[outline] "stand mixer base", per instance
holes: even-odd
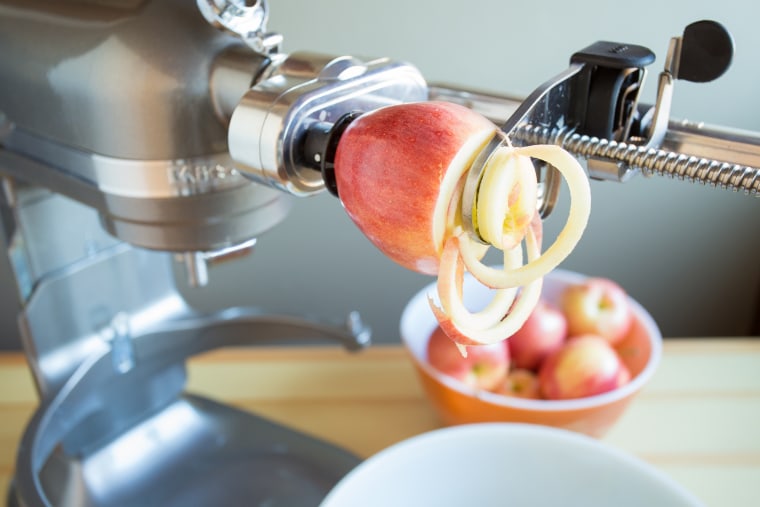
[[[359,458],[345,451],[252,414],[198,396],[184,395],[175,402],[110,443],[80,459],[66,456],[59,448],[42,468],[39,479],[46,498],[57,506],[97,507],[106,506],[175,507],[209,506],[316,507],[339,480],[360,462]],[[25,506],[11,490],[8,506]]]

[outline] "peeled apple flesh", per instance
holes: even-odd
[[[466,353],[465,346],[490,344],[507,338],[521,327],[538,301],[543,276],[553,269],[573,250],[585,228],[590,210],[590,191],[585,173],[576,160],[561,148],[553,145],[539,145],[515,148],[507,144],[496,149],[486,162],[473,211],[474,223],[482,242],[466,233],[461,222],[461,204],[465,178],[474,160],[498,132],[493,123],[471,109],[448,102],[431,101],[387,106],[361,116],[351,123],[340,138],[334,160],[336,183],[339,197],[348,215],[368,239],[389,258],[408,269],[438,277],[438,302],[430,295],[431,307],[443,330]],[[537,212],[538,185],[532,158],[541,159],[557,168],[567,181],[572,198],[566,225],[546,251],[541,253],[542,225]],[[465,271],[469,271],[479,282],[495,290],[493,300],[482,310],[470,312],[463,303],[462,282]],[[480,262],[490,247],[503,251],[504,263],[499,269]]]

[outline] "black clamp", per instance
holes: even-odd
[[[601,41],[571,55],[571,64],[583,65],[583,70],[573,95],[579,99],[572,116],[578,133],[600,138],[621,141],[627,140],[631,135],[642,136],[638,107],[638,97],[645,72],[644,68],[655,61],[655,53],[642,46]],[[725,27],[715,21],[703,20],[692,23],[685,28],[682,36],[674,38],[666,63],[665,71],[675,79],[701,83],[711,81],[722,75],[730,66],[733,55],[733,39]]]
[[[636,117],[638,98],[644,76],[644,67],[655,61],[655,53],[642,46],[603,41],[599,41],[572,55],[570,64],[584,64],[584,70],[578,81],[576,96],[585,99],[576,104],[575,118],[577,122],[577,131],[582,134],[607,139],[621,140],[628,137]]]

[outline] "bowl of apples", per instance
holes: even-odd
[[[466,354],[442,331],[430,307],[429,298],[436,299],[436,284],[430,284],[413,296],[404,309],[400,323],[402,341],[408,350],[423,388],[444,423],[450,425],[490,422],[509,422],[538,424],[575,431],[594,437],[602,437],[621,416],[630,402],[652,376],[661,358],[662,335],[652,316],[618,284],[610,279],[586,276],[565,270],[556,269],[544,278],[540,301],[519,331],[504,341],[491,345],[466,347]],[[464,281],[463,291],[465,303],[474,311],[484,307],[492,296],[492,291],[467,274]]]

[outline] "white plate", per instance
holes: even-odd
[[[320,507],[488,507],[492,506],[507,507],[702,507],[702,503],[682,487],[643,461],[616,450],[594,439],[569,431],[534,425],[503,423],[488,423],[449,427],[419,435],[394,445],[367,459],[339,482],[322,503]]]

